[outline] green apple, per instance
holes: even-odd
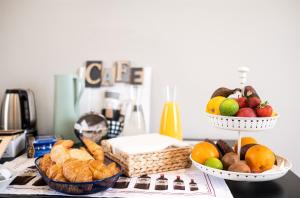
[[[223,165],[221,161],[217,158],[213,157],[210,158],[209,158],[205,161],[204,165],[212,168],[221,169],[221,170],[223,169]]]

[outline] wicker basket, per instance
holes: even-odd
[[[101,143],[104,150],[106,156],[111,159],[122,165],[125,171],[125,174],[131,177],[141,176],[141,175],[157,173],[187,168],[191,167],[191,162],[189,158],[192,148],[188,146],[187,147],[173,148],[168,148],[164,150],[156,152],[151,152],[136,154],[129,154],[122,152],[112,153],[112,148],[108,141],[104,140]]]

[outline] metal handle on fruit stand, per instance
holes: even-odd
[[[238,71],[240,74],[240,80],[241,78],[240,84],[242,92],[242,93],[244,92],[244,88],[247,82],[247,73],[248,73],[250,69],[247,67],[240,67],[239,66]],[[238,139],[237,150],[239,158],[240,158],[241,142],[241,131],[238,131]]]

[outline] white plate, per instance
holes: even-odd
[[[206,113],[206,115],[208,118],[211,124],[216,127],[219,128],[227,130],[242,131],[249,131],[247,132],[259,131],[263,130],[272,129],[275,125],[279,116],[278,115],[273,117],[243,117],[225,116],[217,115]]]
[[[271,170],[261,173],[242,173],[223,170],[221,170],[213,168],[208,167],[197,162],[193,160],[190,155],[190,158],[192,162],[195,167],[203,172],[212,176],[229,180],[240,181],[257,182],[274,180],[279,178],[283,176],[292,168],[292,164],[286,159],[282,157],[278,156],[276,156],[278,164],[282,164],[283,162],[283,167],[279,168],[274,168]]]

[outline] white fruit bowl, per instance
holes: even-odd
[[[258,182],[274,180],[279,178],[283,176],[292,168],[292,164],[286,159],[280,156],[276,156],[278,166],[274,166],[271,170],[266,171],[262,173],[242,173],[223,170],[212,168],[209,167],[201,164],[193,160],[190,155],[190,158],[194,166],[201,171],[209,175],[229,180],[239,181]]]
[[[208,118],[211,124],[216,127],[219,128],[227,130],[240,131],[260,131],[270,129],[272,129],[275,125],[277,121],[279,116],[278,115],[273,117],[241,117],[225,116],[217,115],[206,113],[206,115]]]

